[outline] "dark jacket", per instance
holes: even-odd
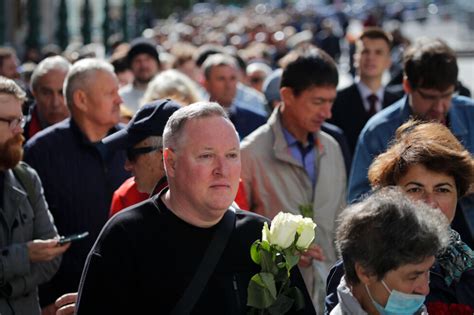
[[[60,235],[66,235],[88,231],[90,235],[85,239],[75,243],[65,252],[61,266],[58,272],[50,282],[40,287],[40,299],[43,306],[54,302],[60,295],[77,290],[81,274],[87,255],[99,233],[108,218],[112,194],[130,175],[123,167],[125,160],[125,153],[121,151],[115,153],[105,152],[104,148],[92,143],[84,136],[75,122],[70,118],[45,129],[38,133],[25,144],[25,159],[32,167],[36,169],[42,181],[46,198]],[[119,127],[111,129],[110,133],[115,132]]]
[[[236,129],[239,135],[240,139],[242,139],[262,125],[266,123],[267,119],[264,115],[247,109],[239,106],[232,106],[229,111],[229,117]]]
[[[363,101],[356,83],[355,83],[337,92],[337,96],[332,108],[332,118],[327,121],[341,128],[346,136],[352,154],[353,154],[356,146],[359,134],[370,117],[363,104]],[[385,88],[382,107],[385,108],[395,102],[403,96],[402,91],[396,93]]]
[[[82,276],[77,307],[77,314],[149,314],[151,309],[153,314],[169,314],[180,298],[192,278],[215,231],[221,222],[210,228],[200,228],[186,223],[173,214],[163,203],[159,197],[166,189],[158,195],[118,213],[107,223],[90,253]],[[260,239],[263,223],[268,219],[248,211],[236,210],[236,221],[228,242],[216,266],[193,309],[192,314],[246,314],[247,288],[251,277],[260,271],[260,267],[250,259],[250,247],[255,240]],[[313,306],[298,268],[294,268],[292,272],[291,283],[301,289],[305,303],[305,309],[291,314],[315,314]]]

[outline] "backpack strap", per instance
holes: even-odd
[[[214,270],[226,246],[231,234],[234,229],[236,218],[235,209],[229,209],[225,214],[216,230],[203,258],[190,283],[184,292],[182,296],[170,314],[175,315],[179,315],[190,314],[201,295],[202,291],[206,286],[208,281]]]
[[[35,193],[34,186],[29,173],[26,167],[26,163],[22,162],[20,162],[12,169],[15,176],[19,181],[25,190],[27,194],[27,196],[31,206],[33,207],[34,203],[34,197]]]

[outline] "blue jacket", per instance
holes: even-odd
[[[360,134],[353,159],[348,188],[348,202],[351,203],[370,191],[370,185],[367,178],[368,169],[374,158],[378,155],[386,150],[395,133],[396,129],[410,118],[412,111],[407,99],[406,95],[405,97],[373,116],[367,123]],[[448,113],[449,123],[449,128],[453,133],[461,142],[469,152],[474,153],[474,100],[463,96],[456,96],[452,98],[452,105]],[[462,236],[464,241],[466,233],[472,238],[474,227],[474,200],[473,196],[468,196],[461,200],[463,214],[467,221],[469,231],[458,231]]]
[[[25,159],[38,173],[43,184],[46,199],[60,235],[66,235],[88,231],[90,235],[85,239],[75,243],[64,253],[62,263],[58,272],[50,282],[40,287],[40,301],[43,306],[54,302],[57,297],[64,293],[77,291],[80,278],[86,258],[101,229],[107,220],[113,192],[131,175],[124,170],[125,152],[109,153],[97,145],[90,142],[72,119],[67,119],[43,130],[28,141],[25,146]],[[115,132],[118,128],[114,128],[109,132]]]
[[[412,113],[407,96],[373,116],[367,123],[360,134],[353,159],[350,178],[349,182],[348,201],[351,202],[357,199],[362,195],[370,191],[370,186],[367,177],[367,172],[370,165],[375,157],[386,150],[389,142],[393,137],[397,128],[409,119]],[[469,98],[461,96],[457,96],[452,98],[452,105],[448,113],[450,128],[453,133],[471,153],[474,153],[474,101]]]

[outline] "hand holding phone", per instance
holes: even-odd
[[[61,236],[58,241],[58,245],[62,245],[66,243],[78,240],[80,240],[88,236],[89,234],[90,233],[86,231],[86,232],[71,235],[67,236]]]

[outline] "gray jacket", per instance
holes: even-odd
[[[5,315],[13,314],[18,315],[26,314],[33,315],[41,313],[38,298],[38,285],[47,281],[57,272],[61,261],[60,256],[48,262],[30,263],[26,243],[35,239],[49,239],[57,236],[57,231],[45,200],[41,183],[37,173],[30,167],[23,163],[26,168],[34,190],[34,195],[30,204],[26,190],[15,176],[12,170],[5,171],[4,188],[4,204],[0,206],[0,287],[1,291],[0,298],[0,314]]]

